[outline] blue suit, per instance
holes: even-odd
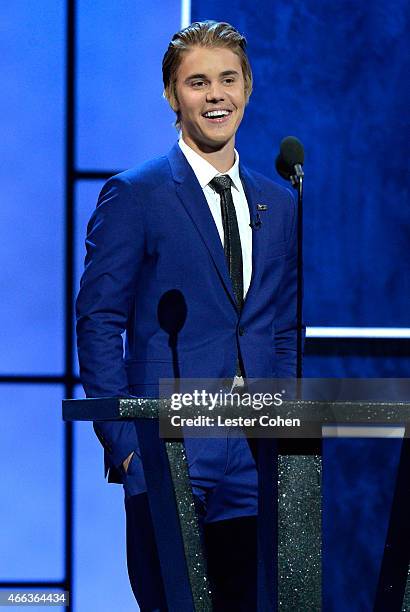
[[[260,217],[252,233],[252,279],[242,310],[238,312],[223,247],[206,199],[195,175],[179,146],[175,145],[169,154],[113,177],[104,186],[88,226],[85,268],[76,305],[78,348],[82,383],[88,397],[129,396],[157,397],[159,378],[233,379],[238,358],[247,378],[294,377],[296,368],[296,207],[291,193],[265,177],[240,165],[240,174],[253,222]],[[224,439],[193,439],[185,441],[190,476],[207,555],[209,575],[213,590],[215,611],[249,612],[254,609],[256,598],[256,551],[257,477],[255,463],[246,439],[236,432]],[[94,428],[105,449],[105,468],[111,482],[124,482],[127,519],[127,554],[130,582],[142,611],[166,611],[167,607],[139,455],[139,446],[133,421],[123,422],[94,422]],[[126,475],[121,463],[133,450],[134,454]],[[267,206],[267,210],[258,210],[258,203]],[[126,330],[124,356],[122,334]]]
[[[186,158],[176,143],[169,154],[112,177],[104,186],[87,229],[85,269],[76,305],[78,349],[82,384],[88,397],[131,396],[157,397],[159,378],[233,378],[239,351],[247,378],[294,377],[296,362],[296,208],[291,192],[263,176],[240,165],[240,172],[252,219],[260,218],[261,225],[253,231],[252,278],[242,311],[239,316],[221,241],[203,192]],[[94,428],[105,449],[105,469],[110,470],[109,481],[120,482],[121,462],[139,446],[133,422],[95,422]],[[258,211],[257,204],[267,204],[267,210]],[[170,341],[173,337],[177,340],[174,353]],[[122,333],[126,332],[124,357]]]

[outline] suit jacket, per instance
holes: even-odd
[[[252,219],[258,218],[257,204],[267,204],[267,210],[259,212],[261,225],[252,232],[252,279],[241,313],[237,309],[223,248],[209,207],[194,173],[177,143],[167,155],[112,177],[104,186],[87,228],[85,268],[76,304],[78,350],[81,378],[87,397],[130,396],[155,397],[158,392],[158,378],[228,378],[234,375],[239,350],[246,377],[295,377],[296,353],[296,206],[291,192],[262,175],[240,165],[240,172]],[[109,481],[119,482],[115,470],[138,445],[133,422],[94,422],[95,430],[105,449],[105,468],[111,468]],[[125,351],[122,335],[125,330]]]

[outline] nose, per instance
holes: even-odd
[[[211,83],[207,92],[207,101],[210,102],[216,102],[221,101],[225,99],[225,93],[222,84],[218,82],[211,82]]]

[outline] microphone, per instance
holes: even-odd
[[[275,163],[276,169],[280,176],[286,180],[291,181],[292,186],[297,192],[297,294],[296,319],[297,339],[296,346],[297,359],[296,376],[298,379],[302,378],[302,352],[303,342],[302,309],[303,295],[302,288],[303,266],[303,197],[304,172],[302,168],[304,161],[304,149],[302,144],[295,136],[288,136],[283,139],[280,145],[280,151]],[[299,387],[298,389],[298,398],[299,396]]]
[[[259,213],[257,213],[256,217],[252,218],[250,223],[249,225],[252,229],[253,230],[259,230],[262,224]]]
[[[292,136],[288,136],[283,139],[280,145],[280,151],[275,163],[276,169],[280,176],[286,180],[290,180],[293,186],[297,185],[299,178],[302,178],[304,175],[302,167],[304,162],[304,149],[300,140]]]

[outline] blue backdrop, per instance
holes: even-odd
[[[248,164],[275,178],[274,159],[280,140],[291,133],[301,138],[306,150],[305,221],[305,317],[309,325],[348,326],[410,326],[410,213],[406,175],[410,151],[407,116],[409,104],[408,86],[409,62],[408,46],[409,6],[404,0],[395,0],[393,5],[377,0],[365,4],[338,0],[325,5],[315,0],[287,2],[283,0],[258,2],[257,12],[248,2],[234,2],[227,6],[215,0],[194,0],[192,4],[192,20],[210,18],[230,21],[247,36],[256,86],[238,139],[241,155]]]

